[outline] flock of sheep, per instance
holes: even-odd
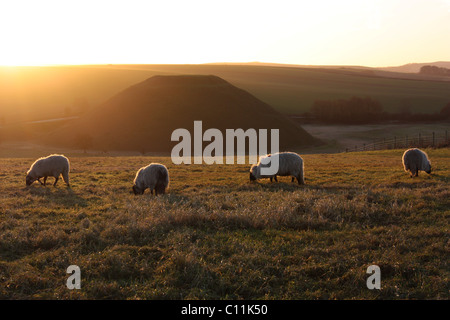
[[[299,184],[304,184],[304,167],[303,160],[298,154],[291,152],[282,152],[260,158],[260,160],[257,165],[253,165],[250,170],[250,181],[266,178],[277,181],[277,176],[291,176],[293,183],[296,178]],[[63,155],[50,155],[50,156],[38,159],[31,166],[26,177],[26,185],[28,186],[37,180],[45,187],[48,176],[53,176],[55,179],[54,185],[55,187],[61,174],[65,182],[69,187],[69,176],[70,166],[68,158]],[[134,180],[132,189],[135,194],[143,194],[148,187],[153,195],[153,189],[156,195],[164,194],[169,184],[169,174],[166,166],[157,163],[153,163],[145,167],[140,168],[137,172]],[[405,150],[402,159],[405,172],[410,172],[411,177],[417,176],[420,170],[431,173],[431,165],[426,153],[416,148]],[[274,156],[279,156],[279,166],[277,174],[269,176],[261,175],[262,159]],[[43,182],[39,179],[43,178]]]

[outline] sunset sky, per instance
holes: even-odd
[[[235,62],[250,62],[254,61],[293,64],[316,65],[343,65],[392,66],[415,62],[450,61],[450,0],[369,0],[263,1],[240,1],[191,0],[187,1],[87,0],[68,1],[56,0],[15,0],[0,2],[0,65],[105,64],[135,64]]]

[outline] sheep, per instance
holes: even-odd
[[[164,194],[166,189],[169,184],[169,174],[167,169],[164,165],[157,163],[152,163],[145,167],[140,168],[137,172],[134,180],[133,191],[135,195],[142,194],[144,193],[145,189],[150,188],[151,194],[153,194],[153,190],[155,190],[155,195]]]
[[[250,181],[252,181],[263,178],[270,178],[271,183],[274,179],[278,183],[277,176],[292,176],[292,182],[294,182],[296,177],[299,184],[305,184],[304,177],[304,163],[302,158],[298,154],[291,152],[282,152],[280,153],[270,154],[264,157],[261,157],[257,165],[253,165],[250,170]],[[267,176],[261,175],[260,170],[262,166],[268,166],[268,164],[261,164],[262,161],[275,156],[279,156],[279,165],[277,173],[275,175]]]
[[[417,177],[419,170],[424,171],[429,174],[431,173],[431,164],[426,153],[421,150],[416,148],[412,148],[405,151],[402,158],[402,162],[405,170],[407,172],[409,171],[411,177]]]
[[[55,177],[55,181],[53,185],[55,187],[61,174],[62,174],[64,180],[68,187],[70,187],[69,180],[69,174],[70,168],[69,159],[63,155],[52,154],[48,156],[37,159],[31,166],[27,173],[26,178],[26,185],[29,186],[37,180],[42,185],[46,186],[46,182],[49,175]],[[41,182],[40,178],[44,177],[44,182]]]

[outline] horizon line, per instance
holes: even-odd
[[[215,62],[193,63],[82,63],[64,64],[66,63],[58,64],[19,64],[15,65],[3,64],[0,63],[1,68],[30,67],[49,67],[94,66],[125,66],[148,65],[164,65],[168,66],[173,65],[173,66],[192,65],[198,66],[201,65],[260,65],[275,66],[298,67],[343,67],[366,68],[371,68],[375,69],[380,68],[386,68],[399,67],[417,64],[450,63],[450,60],[437,60],[439,61],[425,62],[411,62],[399,65],[376,66],[376,67],[367,65],[349,64],[295,64],[291,63],[269,62],[256,61],[240,62]]]

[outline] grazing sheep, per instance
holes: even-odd
[[[411,177],[417,177],[419,170],[424,171],[429,174],[431,173],[431,164],[426,153],[416,148],[412,148],[414,149],[409,149],[404,152],[402,159],[404,169],[407,173],[409,171]]]
[[[52,176],[55,177],[55,181],[53,185],[56,186],[61,173],[65,182],[69,187],[69,176],[70,166],[68,158],[63,155],[58,155],[54,154],[49,156],[41,158],[35,161],[27,173],[26,180],[26,185],[29,186],[37,180],[45,187],[48,176]],[[39,179],[43,177],[45,181],[42,183]]]
[[[164,194],[165,190],[168,186],[169,182],[169,174],[167,169],[163,164],[153,163],[145,167],[139,169],[134,180],[133,191],[135,195],[144,193],[145,189],[150,188],[152,195],[155,189],[155,195]]]
[[[250,170],[250,181],[252,181],[263,178],[270,178],[271,183],[273,178],[278,183],[277,176],[292,176],[292,181],[293,183],[296,177],[299,184],[305,184],[304,177],[304,165],[303,160],[298,154],[291,152],[284,152],[280,153],[276,153],[272,155],[268,155],[260,158],[260,160],[257,165],[253,165]],[[279,165],[278,172],[274,175],[269,176],[265,176],[261,175],[260,171],[261,167],[270,165],[262,164],[261,160],[276,156],[280,157],[279,158]]]

